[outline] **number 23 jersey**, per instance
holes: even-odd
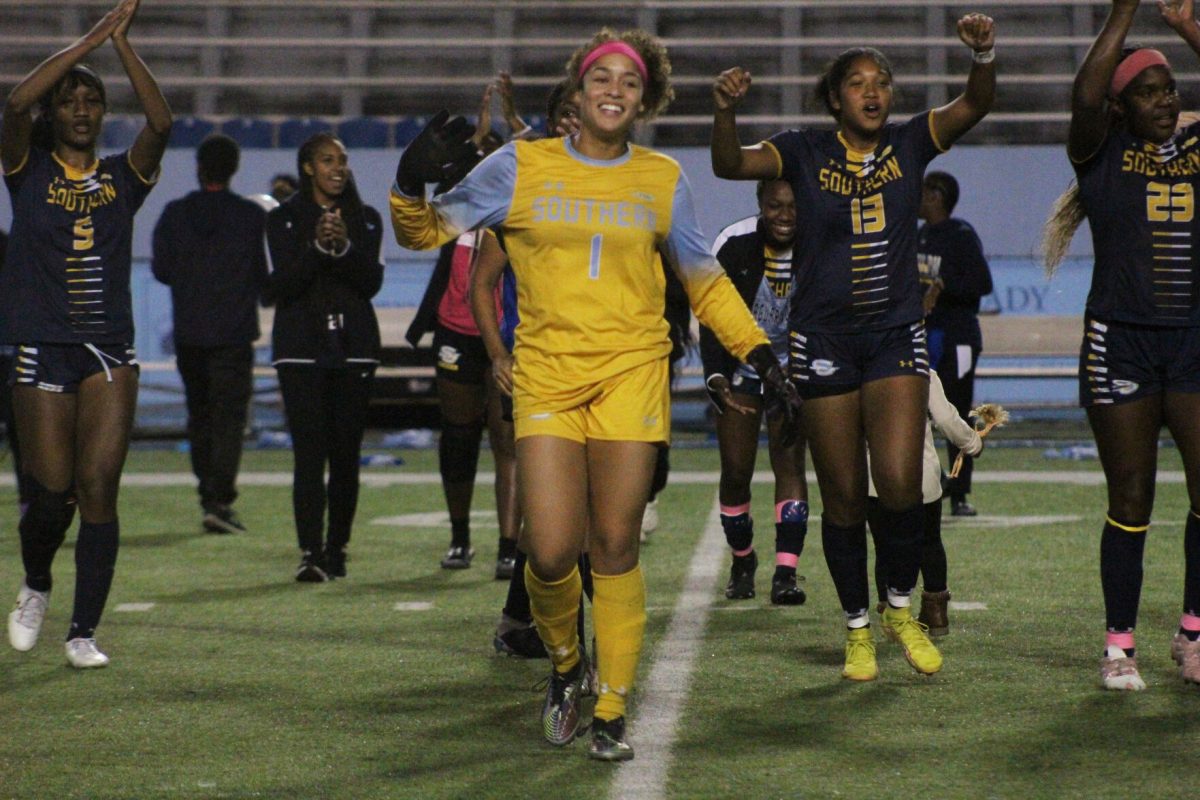
[[[1195,188],[1200,172],[1200,122],[1183,129],[1162,145],[1151,145],[1124,131],[1113,130],[1093,157],[1074,164],[1082,202],[1089,221],[1094,247],[1094,268],[1087,303],[1087,315],[1101,320],[1176,327],[1200,327],[1200,315],[1195,268],[1200,220],[1196,215]]]
[[[781,164],[778,177],[792,184],[797,206],[797,233],[795,243],[795,286],[790,321],[793,330],[834,333],[884,329],[914,322],[923,318],[917,261],[917,226],[924,169],[942,150],[932,130],[932,115],[928,111],[903,124],[887,124],[874,151],[856,151],[837,131],[787,130],[772,137],[764,144],[775,151]]]
[[[128,161],[128,152],[102,158],[85,171],[75,170],[44,149],[31,147],[24,163],[4,176],[12,197],[14,222],[6,262],[0,276],[0,326],[7,341],[13,343],[131,343],[134,337],[130,288],[131,250],[133,218],[153,186],[153,181],[142,178]]]

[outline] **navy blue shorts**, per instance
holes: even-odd
[[[114,369],[128,366],[140,371],[135,350],[131,344],[105,345],[79,344],[23,344],[18,346],[9,378],[9,386],[32,386],[45,391],[61,393],[76,393],[82,381],[98,373],[108,374]]]
[[[439,325],[435,327],[433,346],[436,353],[436,377],[456,382],[475,385],[483,385],[490,362],[481,336],[464,334]]]
[[[902,375],[918,375],[928,380],[929,364],[924,323],[917,322],[886,329],[847,333],[807,333],[793,330],[790,334],[790,375],[802,398],[812,398],[840,394],[852,391],[869,382]]]
[[[1115,322],[1103,322],[1085,317],[1085,329],[1080,351],[1079,380],[1080,405],[1084,407],[1124,403],[1167,391],[1191,393],[1200,392],[1200,327],[1154,327]]]

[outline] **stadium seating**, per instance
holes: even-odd
[[[236,118],[224,122],[221,126],[221,132],[231,137],[243,148],[270,148],[276,145],[276,132],[275,125],[266,120],[250,118]]]
[[[277,134],[277,146],[286,149],[297,148],[313,135],[319,133],[333,133],[335,128],[334,123],[323,119],[307,118],[289,119],[279,123]]]
[[[357,117],[340,122],[337,127],[338,136],[347,148],[386,148],[391,146],[390,133],[390,126],[384,121],[376,118],[366,117]]]

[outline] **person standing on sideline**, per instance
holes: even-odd
[[[968,14],[958,21],[958,37],[974,53],[964,92],[948,103],[898,124],[888,122],[893,102],[893,71],[887,57],[872,47],[847,49],[830,63],[818,82],[816,96],[835,120],[836,130],[790,130],[743,149],[736,128],[736,110],[751,86],[750,74],[738,66],[722,72],[715,81],[711,158],[717,177],[742,180],[784,179],[792,183],[799,217],[794,260],[795,286],[789,321],[791,377],[805,401],[800,412],[823,503],[821,526],[825,557],[844,613],[847,634],[843,678],[866,681],[879,677],[874,641],[870,627],[866,535],[868,448],[874,455],[869,469],[879,492],[881,531],[891,551],[888,602],[881,625],[886,636],[900,642],[910,666],[923,675],[940,671],[944,659],[910,609],[919,569],[922,528],[921,462],[928,402],[928,361],[916,248],[922,176],[927,165],[987,115],[995,98],[994,21],[983,14]]]
[[[981,299],[993,291],[992,278],[981,242],[973,227],[965,221],[951,216],[959,198],[959,185],[954,177],[944,172],[928,172],[924,178],[919,215],[924,222],[918,233],[918,259],[922,272],[931,282],[926,298],[926,308],[932,308],[926,317],[930,363],[938,374],[946,396],[962,418],[968,416],[973,406],[975,372],[983,342],[978,316]],[[973,458],[965,455],[959,475],[949,480],[946,491],[953,516],[975,516],[977,511],[966,499],[971,490]],[[949,463],[954,464],[960,450],[948,438],[947,449]]]
[[[295,194],[299,186],[299,181],[295,176],[287,173],[278,173],[271,178],[271,189],[269,195],[278,203],[282,203]]]
[[[0,131],[0,163],[12,198],[13,224],[5,268],[0,274],[0,313],[7,342],[18,346],[18,360],[10,374],[17,425],[22,439],[22,468],[28,479],[29,505],[18,524],[25,577],[7,625],[10,643],[18,651],[32,650],[41,631],[52,587],[51,566],[78,509],[81,520],[75,551],[76,576],[74,606],[65,648],[68,664],[77,669],[105,667],[110,658],[97,647],[95,635],[112,584],[119,545],[118,492],[135,414],[139,369],[135,354],[130,282],[133,217],[155,184],[172,125],[172,113],[154,78],[128,41],[128,32],[138,10],[139,0],[122,0],[86,34],[33,69],[8,95]],[[81,59],[111,40],[147,121],[128,151],[99,159],[96,152],[107,106],[105,84]]]
[[[707,390],[717,412],[716,424],[721,463],[719,499],[721,525],[733,555],[725,596],[732,600],[755,598],[754,580],[758,562],[753,545],[753,522],[750,511],[751,487],[764,408],[763,386],[754,373],[725,350],[707,327],[700,327],[700,343]],[[760,181],[756,190],[759,213],[727,226],[716,237],[712,250],[760,326],[766,331],[782,367],[786,368],[788,356],[788,316],[794,282],[792,271],[797,212],[793,189],[785,180]],[[804,439],[780,428],[779,420],[768,421],[768,449],[775,480],[775,571],[772,577],[770,598],[773,605],[802,605],[808,597],[797,581],[797,567],[807,532],[808,508]]]
[[[1139,1],[1113,0],[1109,15],[1080,68],[1074,82],[1067,150],[1078,182],[1059,199],[1047,224],[1044,248],[1048,273],[1059,264],[1079,223],[1089,220],[1095,257],[1080,354],[1079,393],[1097,444],[1107,487],[1107,508],[1100,540],[1100,573],[1105,611],[1105,641],[1099,669],[1101,685],[1108,690],[1143,690],[1134,640],[1143,580],[1143,555],[1154,503],[1159,437],[1164,424],[1174,438],[1183,462],[1190,508],[1183,530],[1184,569],[1182,614],[1170,648],[1184,681],[1200,685],[1200,303],[1195,274],[1200,218],[1195,212],[1200,123],[1177,129],[1181,106],[1174,73],[1164,54],[1154,49],[1125,47]],[[1199,55],[1200,26],[1195,19],[1192,0],[1158,5],[1165,22]]]
[[[11,371],[15,360],[16,348],[7,344],[2,344],[6,339],[3,334],[3,320],[0,318],[0,382],[0,422],[4,427],[4,441],[8,448],[12,459],[12,465],[18,488],[18,505],[23,514],[27,501],[27,494],[20,464],[20,446],[12,402],[12,387],[8,385],[7,377]],[[3,271],[8,239],[8,234],[0,230],[0,272]]]
[[[301,146],[297,155],[301,189],[266,216],[270,275],[265,296],[276,305],[272,334],[273,354],[294,455],[292,501],[301,559],[294,576],[298,582],[322,582],[346,575],[346,553],[358,501],[361,446],[371,388],[381,349],[379,325],[371,300],[382,286],[383,268],[380,258],[382,219],[375,209],[362,203],[350,171],[345,146],[330,133],[316,133]]]
[[[228,184],[239,167],[239,147],[233,139],[216,133],[206,138],[197,149],[197,177],[201,188],[167,204],[154,231],[152,269],[154,277],[171,288],[176,361],[184,386],[188,417],[187,427],[192,469],[197,478],[204,529],[214,533],[245,532],[245,528],[231,507],[237,496],[236,483],[253,380],[254,342],[260,334],[257,306],[267,275],[263,238],[266,212],[256,203],[231,192]]]

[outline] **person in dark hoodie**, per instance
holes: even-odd
[[[238,168],[240,151],[234,140],[219,133],[207,137],[197,149],[197,175],[201,188],[167,205],[154,231],[152,271],[157,279],[171,288],[176,362],[184,385],[188,417],[187,427],[192,467],[197,480],[205,530],[215,533],[245,532],[245,528],[231,507],[237,497],[236,482],[249,403],[252,393],[253,343],[260,333],[256,308],[268,273],[262,241],[266,214],[258,204],[233,193],[228,186]]]
[[[919,216],[925,223],[918,232],[918,259],[923,276],[928,275],[933,281],[925,296],[930,362],[938,373],[947,397],[963,418],[968,417],[973,406],[975,373],[983,342],[978,317],[981,299],[993,291],[993,282],[980,239],[972,226],[964,220],[951,216],[959,199],[959,184],[948,172],[927,172],[923,182]],[[967,456],[958,476],[949,480],[946,493],[950,498],[952,516],[975,516],[977,512],[967,499],[971,489],[973,459]],[[960,450],[948,440],[947,451],[950,463],[954,463]]]
[[[379,212],[362,203],[350,172],[345,146],[330,133],[316,133],[301,146],[298,155],[299,191],[268,214],[266,226],[270,273],[266,294],[276,305],[273,329],[273,364],[277,369],[294,455],[293,511],[302,558],[295,576],[298,582],[320,582],[345,575],[346,550],[357,505],[361,446],[368,400],[380,352],[380,331],[371,300],[381,287],[383,275],[380,252],[382,230]]]

